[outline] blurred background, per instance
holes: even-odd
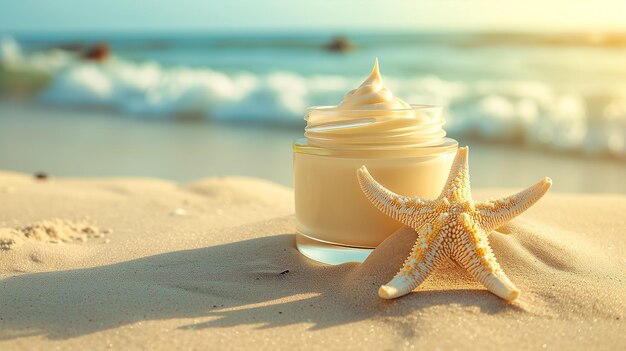
[[[55,176],[142,176],[187,181],[209,176],[236,175],[260,177],[292,186],[291,142],[302,135],[307,106],[336,104],[368,75],[375,57],[379,57],[384,84],[408,103],[443,104],[447,110],[447,132],[469,148],[474,187],[525,187],[545,175],[554,178],[556,191],[626,193],[626,0],[493,1],[489,0],[401,1],[228,1],[111,1],[95,3],[77,0],[37,1],[0,1],[0,170],[32,173],[43,172]]]

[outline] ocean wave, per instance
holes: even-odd
[[[18,44],[10,38],[0,40],[0,63],[5,70],[36,72],[49,76],[47,87],[37,96],[40,101],[51,104],[78,106],[95,106],[112,108],[133,116],[168,118],[175,116],[193,115],[220,121],[247,121],[303,125],[303,116],[308,106],[334,104],[340,101],[344,93],[357,85],[362,77],[345,77],[333,75],[304,75],[292,72],[275,72],[267,74],[255,74],[244,72],[228,74],[208,68],[165,67],[156,62],[133,62],[113,56],[103,62],[84,61],[74,54],[58,50],[23,54]],[[444,80],[434,76],[408,78],[386,77],[385,82],[397,96],[413,103],[433,103],[445,105],[448,109],[446,130],[453,136],[471,135],[491,140],[514,140],[528,144],[567,150],[610,154],[626,159],[626,87],[567,91],[539,81],[497,80],[470,82]]]

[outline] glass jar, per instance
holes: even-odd
[[[294,176],[295,206],[297,227],[296,242],[298,250],[308,257],[321,262],[335,264],[351,261],[363,261],[376,246],[401,227],[401,223],[392,219],[375,208],[363,194],[358,183],[356,173],[361,166],[365,165],[374,178],[388,189],[401,195],[434,198],[438,196],[445,182],[458,146],[457,141],[445,137],[443,112],[440,106],[412,105],[410,109],[382,110],[339,110],[334,106],[310,108],[306,118],[305,138],[298,139],[294,144]]]

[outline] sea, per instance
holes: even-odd
[[[626,161],[626,33],[463,33],[395,32],[359,33],[286,32],[216,33],[108,33],[40,34],[0,33],[0,93],[4,96],[15,95],[15,91],[40,105],[105,109],[125,118],[150,121],[267,125],[271,127],[302,128],[308,106],[339,104],[346,92],[360,84],[370,71],[375,58],[379,59],[383,82],[395,95],[413,104],[440,104],[446,107],[446,130],[452,137],[466,137],[583,154],[601,155]],[[98,42],[105,43],[110,54],[106,60],[98,62],[83,59],[83,53]],[[328,45],[338,35],[347,50],[329,50]]]

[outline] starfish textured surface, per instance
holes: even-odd
[[[391,299],[408,294],[421,284],[438,264],[447,259],[451,259],[465,269],[491,292],[503,299],[511,301],[517,298],[520,292],[503,272],[492,251],[487,236],[493,230],[522,213],[540,199],[551,188],[552,181],[547,177],[530,187],[514,195],[501,199],[476,202],[472,199],[469,179],[468,158],[468,147],[458,149],[446,183],[439,197],[433,200],[398,195],[379,184],[369,173],[364,165],[357,171],[358,181],[366,197],[380,210],[391,217],[416,230],[418,237],[410,255],[405,261],[403,266],[393,279],[379,289],[380,298]]]

